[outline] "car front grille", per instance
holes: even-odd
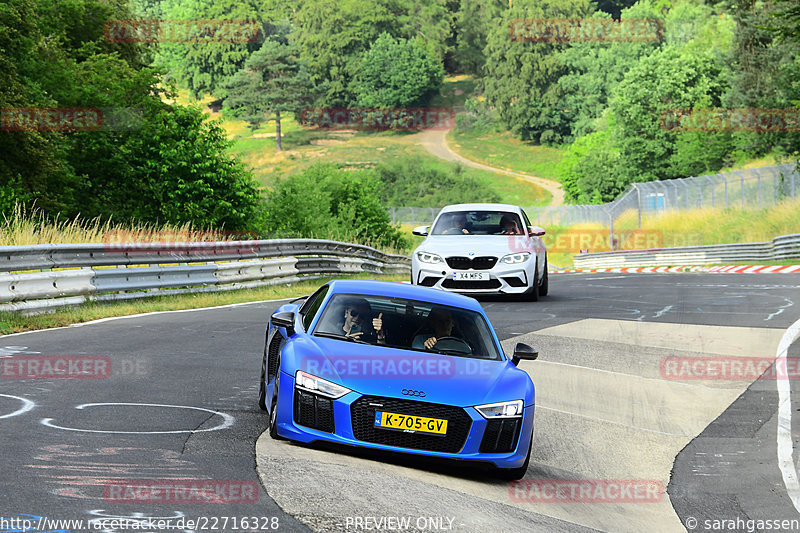
[[[446,262],[450,268],[460,270],[466,270],[470,269],[477,270],[488,270],[494,267],[497,262],[497,257],[489,256],[481,256],[472,258],[461,256],[446,257]]]
[[[356,439],[367,442],[404,448],[451,453],[456,453],[463,448],[473,421],[462,408],[439,404],[382,397],[364,396],[351,404],[353,432]],[[375,411],[380,411],[448,420],[447,435],[432,435],[421,433],[410,433],[399,430],[382,429],[374,426]]]
[[[334,425],[333,402],[330,398],[326,398],[300,389],[295,389],[294,408],[294,419],[297,424],[321,431],[333,433],[335,428]]]
[[[458,281],[451,279],[447,279],[442,282],[442,287],[449,289],[484,289],[482,290],[491,289],[498,289],[501,285],[501,281],[494,279],[483,281],[476,280],[466,281]]]
[[[505,419],[489,420],[479,449],[480,453],[506,453],[514,450],[517,442],[522,424],[522,418],[507,418]]]

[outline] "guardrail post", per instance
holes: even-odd
[[[706,177],[711,184],[711,194],[712,208],[716,207],[715,206],[715,183],[713,179],[709,176],[707,175]]]
[[[724,174],[719,174],[723,179],[724,180],[725,198],[725,208],[730,207],[729,197],[728,190],[728,183],[727,176],[723,175]]]

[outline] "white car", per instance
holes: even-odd
[[[451,205],[443,208],[431,226],[421,226],[414,229],[413,234],[427,237],[412,254],[412,284],[472,295],[481,294],[517,294],[533,301],[548,293],[548,281],[546,248],[540,237],[545,234],[545,230],[532,224],[521,207],[504,204],[476,203]]]

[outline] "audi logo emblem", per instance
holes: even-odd
[[[405,395],[419,397],[425,397],[426,395],[425,391],[421,391],[406,389],[404,389],[401,391],[403,395]]]

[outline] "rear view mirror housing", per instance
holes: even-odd
[[[527,344],[520,342],[515,345],[513,354],[512,358],[512,362],[516,367],[521,360],[536,360],[538,357],[538,352],[539,351]]]
[[[429,234],[430,226],[418,226],[413,229],[412,232],[415,235],[422,236],[426,236]]]

